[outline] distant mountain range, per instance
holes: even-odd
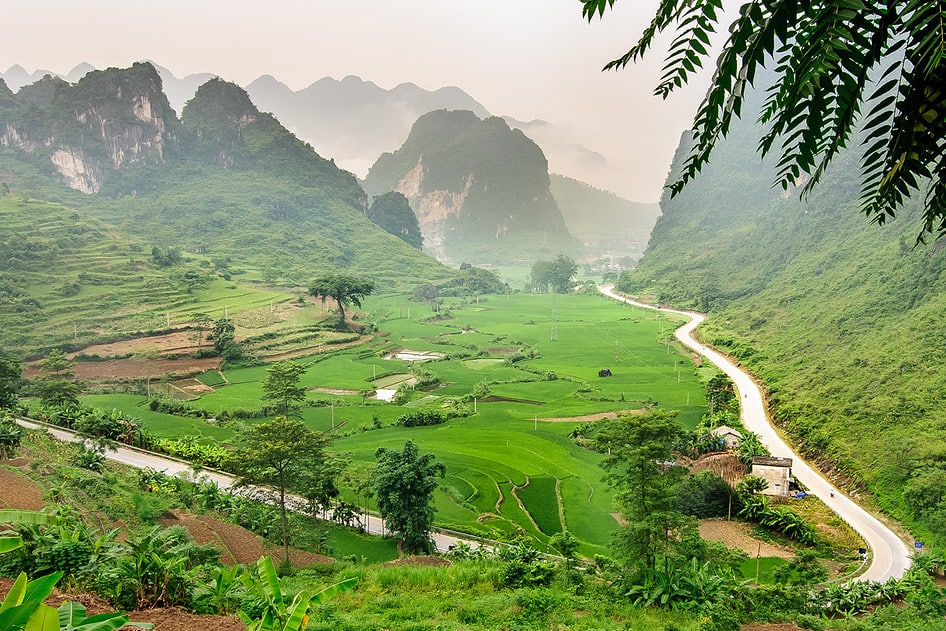
[[[90,72],[74,84],[49,76],[13,92],[0,80],[0,240],[8,245],[0,272],[0,340],[26,323],[25,339],[43,329],[43,322],[61,312],[59,301],[67,296],[77,319],[83,310],[115,310],[114,300],[89,299],[101,287],[142,278],[139,267],[149,269],[150,280],[186,290],[213,270],[239,270],[271,285],[304,287],[320,274],[342,271],[365,277],[387,288],[411,289],[415,284],[450,278],[455,273],[367,219],[368,198],[355,176],[323,158],[283,127],[271,114],[261,113],[241,87],[215,78],[203,84],[178,117],[169,104],[154,66],[139,62],[130,68]],[[75,252],[79,236],[94,234],[111,245],[100,251],[118,258],[93,264],[63,264],[64,252]],[[181,270],[160,271],[171,252],[202,260],[203,265],[189,271],[197,276],[183,278]],[[128,317],[155,308],[150,299],[121,307]],[[75,218],[56,231],[46,230],[43,215],[60,224],[64,216]],[[87,329],[97,328],[103,314],[87,316]],[[125,274],[100,274],[125,264]],[[22,319],[23,308],[31,313],[29,320]]]
[[[481,118],[491,117],[491,113],[471,96],[458,87],[445,87],[431,91],[406,82],[387,90],[353,75],[341,79],[321,78],[302,90],[295,91],[267,74],[244,86],[252,101],[263,111],[273,113],[285,127],[311,146],[321,155],[334,160],[337,165],[363,178],[370,167],[382,153],[394,151],[402,145],[415,121],[423,114],[438,109],[469,110]],[[521,130],[542,148],[552,171],[607,190],[607,183],[619,177],[605,156],[585,146],[564,129],[541,120],[523,121],[504,116],[508,126]],[[184,104],[193,96],[197,88],[217,75],[201,73],[178,78],[170,71],[152,62],[161,77],[169,103],[176,112],[181,112]],[[39,70],[29,74],[21,66],[13,66],[0,76],[14,92],[48,74],[58,77],[55,73]],[[72,84],[94,68],[83,62],[61,78]]]

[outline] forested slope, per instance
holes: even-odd
[[[621,278],[620,289],[662,302],[708,311],[711,316],[702,333],[705,340],[734,355],[764,380],[769,390],[773,414],[800,447],[849,488],[871,490],[883,508],[907,523],[919,536],[946,545],[946,411],[946,369],[942,360],[945,326],[940,315],[946,308],[946,253],[941,252],[943,242],[913,245],[920,228],[915,207],[883,226],[873,225],[858,213],[858,156],[849,154],[838,159],[822,183],[803,201],[796,192],[770,188],[774,173],[754,152],[761,128],[743,120],[718,150],[701,176],[673,200],[664,195],[662,210],[641,265]],[[678,172],[687,151],[684,141],[675,159],[673,173]]]

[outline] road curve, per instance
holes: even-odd
[[[871,551],[869,566],[856,579],[881,581],[901,577],[911,565],[910,550],[895,533],[833,485],[787,445],[769,421],[761,391],[751,376],[718,351],[697,341],[693,336],[694,329],[706,319],[703,314],[655,306],[633,300],[615,293],[611,285],[598,287],[601,293],[616,300],[642,307],[682,315],[690,319],[676,330],[675,335],[680,342],[710,360],[732,380],[741,396],[741,420],[744,426],[758,435],[774,456],[793,458],[792,474],[806,487],[861,535]]]
[[[182,460],[127,446],[119,446],[104,453],[106,458],[129,466],[141,469],[149,468],[170,475],[184,474],[191,475],[195,471],[192,464]],[[27,428],[43,430],[58,440],[69,442],[78,442],[83,440],[72,431],[46,424],[20,418],[16,422]],[[430,536],[439,551],[445,552],[454,547],[461,541],[474,548],[485,544],[471,539],[461,539],[444,532],[432,531]],[[198,478],[206,482],[214,481],[223,491],[236,487],[238,478],[232,475],[206,469],[201,469]],[[365,530],[371,534],[382,535],[386,534],[384,521],[376,515],[369,514],[361,516],[364,521]],[[288,495],[287,507],[302,507],[306,504],[304,498]]]

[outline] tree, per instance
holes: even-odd
[[[4,357],[0,357],[0,409],[8,409],[12,408],[16,405],[18,400],[17,396],[22,384],[22,373],[19,363]]]
[[[718,57],[712,83],[694,121],[695,142],[680,178],[669,186],[673,195],[679,192],[709,160],[716,142],[728,134],[733,116],[740,116],[744,97],[761,69],[772,66],[776,77],[763,106],[759,121],[770,126],[758,144],[763,156],[774,148],[780,153],[776,182],[786,189],[810,175],[801,192],[804,196],[820,179],[829,163],[848,143],[862,124],[857,142],[863,147],[861,210],[879,225],[896,214],[910,196],[926,189],[919,242],[928,234],[946,235],[946,90],[946,60],[942,35],[944,11],[941,3],[917,0],[889,1],[882,0],[807,2],[776,0],[746,3],[728,29],[729,37]],[[665,98],[688,81],[710,54],[709,37],[717,28],[723,0],[700,2],[663,0],[649,25],[631,50],[606,65],[605,69],[621,68],[643,57],[657,35],[671,28],[677,33],[665,59],[664,74],[654,92]],[[583,0],[583,15],[589,20],[604,13],[616,0]],[[866,117],[861,117],[862,108],[869,107]]]
[[[401,193],[393,191],[374,198],[367,213],[368,219],[389,233],[398,237],[413,247],[421,250],[423,242],[423,236],[416,217],[406,197]]]
[[[227,347],[234,343],[235,337],[235,324],[231,319],[223,318],[213,322],[213,326],[210,333],[207,337],[208,341],[214,342],[214,348],[218,353],[222,354],[226,351]]]
[[[278,407],[277,412],[284,416],[289,416],[291,410],[299,408],[306,401],[306,388],[299,385],[299,380],[306,368],[290,360],[276,362],[267,368],[267,374],[262,384],[263,394],[261,398],[265,401],[275,401]]]
[[[323,304],[328,297],[333,298],[337,303],[339,311],[339,323],[344,326],[345,320],[344,304],[351,303],[360,308],[362,299],[373,292],[375,288],[373,282],[342,274],[335,274],[316,279],[309,287],[309,295],[316,297],[321,297]]]
[[[67,405],[78,405],[78,397],[81,391],[78,385],[71,380],[74,376],[73,362],[67,359],[60,349],[52,349],[39,365],[41,370],[49,374],[42,375],[33,380],[32,388],[33,394],[39,398],[42,404],[46,406]]]
[[[601,463],[607,473],[604,479],[615,491],[615,503],[625,523],[616,532],[614,541],[615,557],[623,559],[630,569],[638,572],[658,569],[658,562],[669,559],[676,534],[692,522],[677,510],[677,498],[674,487],[686,474],[685,468],[673,465],[671,448],[684,428],[675,421],[675,412],[658,411],[640,415],[624,415],[603,425],[596,438],[596,447],[608,454]]]
[[[287,491],[303,492],[317,482],[318,473],[325,459],[324,450],[330,440],[324,433],[312,431],[300,421],[281,416],[269,421],[253,426],[244,431],[241,437],[245,447],[232,454],[229,465],[241,478],[241,484],[264,484],[274,488],[281,518],[281,527],[285,561],[288,562],[289,539],[286,502]]]
[[[750,431],[745,431],[736,448],[736,452],[740,460],[747,468],[751,468],[753,458],[757,456],[770,456],[771,454],[767,447],[762,442],[758,434]]]
[[[375,453],[377,464],[374,474],[374,488],[379,510],[389,530],[397,535],[406,553],[428,553],[433,549],[429,534],[432,526],[435,509],[431,506],[432,494],[438,485],[436,476],[446,474],[444,465],[436,462],[433,454],[420,455],[417,446],[411,441],[407,441],[401,451],[379,448]]]
[[[555,293],[568,293],[572,288],[572,280],[579,268],[574,260],[564,254],[560,254],[551,261],[536,261],[532,266],[530,275],[533,288],[537,291],[544,293],[550,287]]]

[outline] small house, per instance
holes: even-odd
[[[790,483],[792,462],[792,458],[754,456],[752,462],[751,475],[765,479],[768,483],[768,487],[761,492],[768,495],[786,496],[790,494]]]
[[[743,437],[740,432],[730,427],[724,425],[713,429],[708,432],[708,435],[716,437],[721,441],[720,446],[725,449],[735,449]]]

